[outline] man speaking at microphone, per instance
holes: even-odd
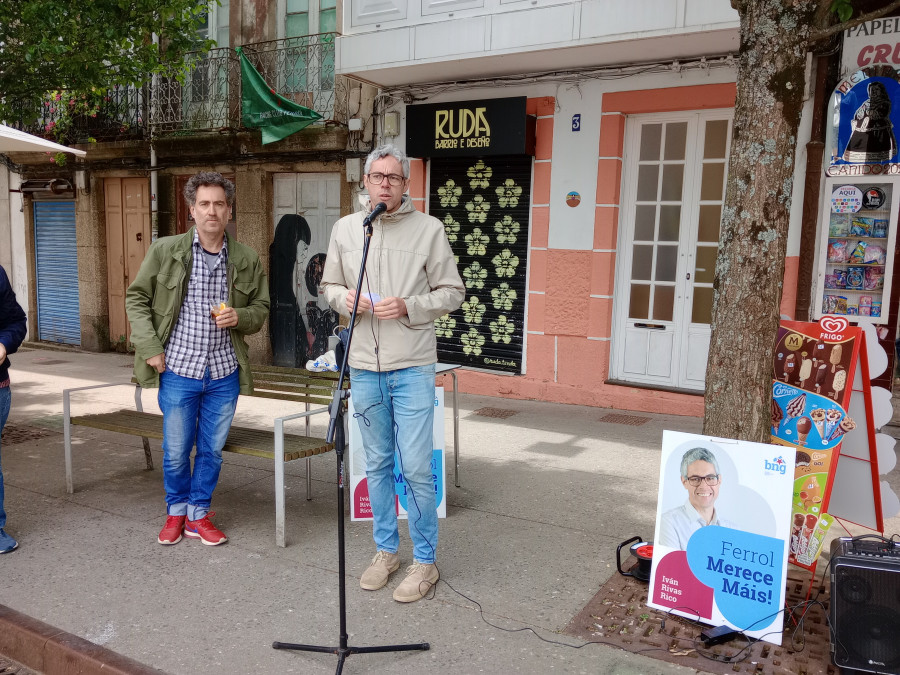
[[[376,554],[360,580],[361,588],[374,591],[384,587],[401,562],[394,476],[395,450],[401,472],[412,493],[407,496],[408,525],[413,547],[413,563],[392,596],[399,602],[412,602],[423,598],[439,579],[436,558],[438,523],[432,467],[435,365],[437,361],[434,320],[460,307],[465,290],[441,221],[417,211],[408,195],[409,161],[403,152],[390,144],[376,148],[366,159],[363,178],[368,195],[361,195],[362,210],[339,220],[333,228],[321,285],[329,305],[349,318],[356,298],[355,288],[362,259],[366,216],[372,216],[373,231],[349,356],[351,395],[366,454],[366,469]]]

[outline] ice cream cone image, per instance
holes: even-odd
[[[832,432],[829,437],[829,441],[833,441],[841,438],[843,435],[856,428],[856,423],[851,417],[844,417],[836,428]]]
[[[787,414],[790,419],[800,417],[803,413],[806,401],[806,393],[802,393],[789,401],[785,409]]]
[[[842,416],[841,411],[836,409],[830,409],[826,411],[825,433],[823,436],[823,440],[830,436],[834,428],[836,427]]]
[[[771,405],[771,424],[773,431],[778,431],[784,416],[782,409],[773,398]]]
[[[823,442],[826,440],[825,431],[825,427],[826,411],[821,408],[815,408],[810,413],[810,417],[819,435]]]
[[[796,428],[797,430],[797,443],[800,445],[805,445],[809,432],[812,427],[812,423],[809,417],[801,417],[797,422]]]
[[[833,347],[829,356],[829,361],[831,365],[831,372],[834,373],[838,364],[840,364],[842,356],[842,344],[837,344],[833,346]]]
[[[834,374],[832,385],[833,391],[833,396],[836,401],[839,398],[840,392],[845,388],[847,375],[846,371],[840,368]]]

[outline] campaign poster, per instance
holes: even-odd
[[[896,162],[898,149],[895,130],[900,124],[900,87],[896,71],[890,68],[891,77],[880,76],[866,77],[866,71],[857,71],[840,84],[838,89],[842,94],[838,108],[838,154],[833,160],[833,164],[882,164]]]
[[[773,443],[795,448],[796,454],[792,506],[789,562],[809,570],[815,565],[828,529],[834,520],[826,512],[830,489],[841,443],[845,434],[856,428],[856,422],[847,413],[858,356],[861,329],[851,326],[844,317],[826,316],[817,323],[782,321],[776,339],[773,366],[773,391],[771,429]]]
[[[667,431],[663,432],[658,503],[648,606],[714,625],[728,625],[752,637],[781,645],[788,551],[789,527],[794,457],[777,446]]]
[[[372,520],[372,515],[367,484],[365,454],[359,425],[360,421],[354,414],[353,402],[351,393],[348,410],[349,420],[349,460],[347,470],[349,474],[351,493],[351,520]],[[433,436],[433,452],[431,465],[436,497],[438,518],[446,518],[446,482],[444,420],[444,389],[436,386],[435,390]],[[395,500],[398,517],[402,519],[407,518],[407,501],[409,493],[408,485],[402,475],[400,458],[395,451],[395,468],[394,472]]]

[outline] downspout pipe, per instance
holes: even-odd
[[[151,242],[156,241],[159,233],[158,194],[158,183],[157,154],[155,148],[153,131],[156,109],[156,97],[158,93],[158,73],[154,72],[151,78],[149,129],[150,137],[150,197],[151,219]],[[159,47],[159,36],[153,32],[152,41],[158,50]]]

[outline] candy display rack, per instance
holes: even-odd
[[[823,195],[822,219],[818,251],[818,271],[813,316],[818,319],[825,315],[845,315],[851,322],[888,323],[888,309],[900,197],[900,177],[874,177],[861,180],[847,177],[828,177]]]

